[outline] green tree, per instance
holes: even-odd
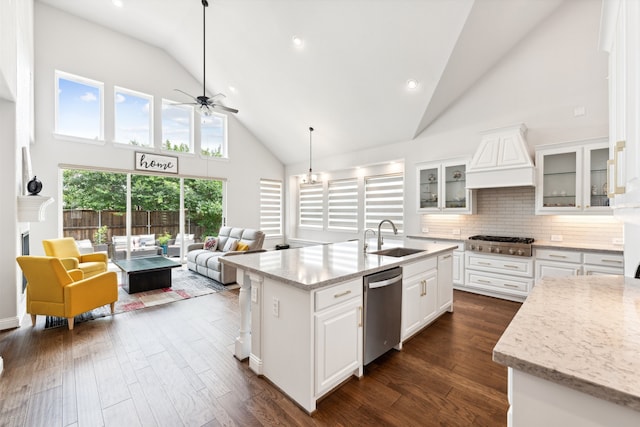
[[[63,209],[82,209],[126,211],[126,174],[79,170],[63,170]]]
[[[195,179],[184,179],[185,207],[188,210],[190,219],[195,225],[203,227],[203,236],[196,236],[201,238],[204,236],[217,234],[222,223],[222,182],[217,180]]]

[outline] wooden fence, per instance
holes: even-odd
[[[100,226],[107,225],[107,242],[111,242],[113,236],[121,236],[126,235],[126,216],[124,212],[109,211],[77,210],[63,210],[63,237],[73,237],[77,240],[89,239],[94,243],[94,234]],[[179,211],[132,211],[132,235],[143,234],[154,234],[158,236],[167,232],[174,238],[179,232]],[[194,234],[197,242],[204,232],[204,227],[193,225],[186,214],[185,234]]]

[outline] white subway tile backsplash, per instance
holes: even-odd
[[[531,187],[515,187],[511,188],[489,189],[477,190],[477,215],[423,215],[421,227],[430,229],[428,235],[436,237],[452,236],[452,229],[460,229],[460,237],[464,238],[476,234],[531,237],[539,241],[550,241],[552,235],[562,235],[563,242],[576,243],[611,244],[613,239],[621,239],[623,235],[623,225],[611,216],[595,216],[535,215],[535,189]]]

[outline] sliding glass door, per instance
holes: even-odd
[[[73,237],[89,250],[107,250],[112,258],[121,259],[127,257],[161,255],[184,259],[188,244],[201,241],[206,235],[216,235],[224,219],[223,182],[218,180],[197,179],[70,169],[64,169],[63,174],[63,235]],[[126,195],[130,193],[129,208]]]

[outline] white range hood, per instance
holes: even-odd
[[[525,138],[527,127],[523,124],[486,131],[481,133],[481,142],[470,163],[466,173],[467,183],[467,188],[471,189],[525,186],[535,186],[535,168]]]

